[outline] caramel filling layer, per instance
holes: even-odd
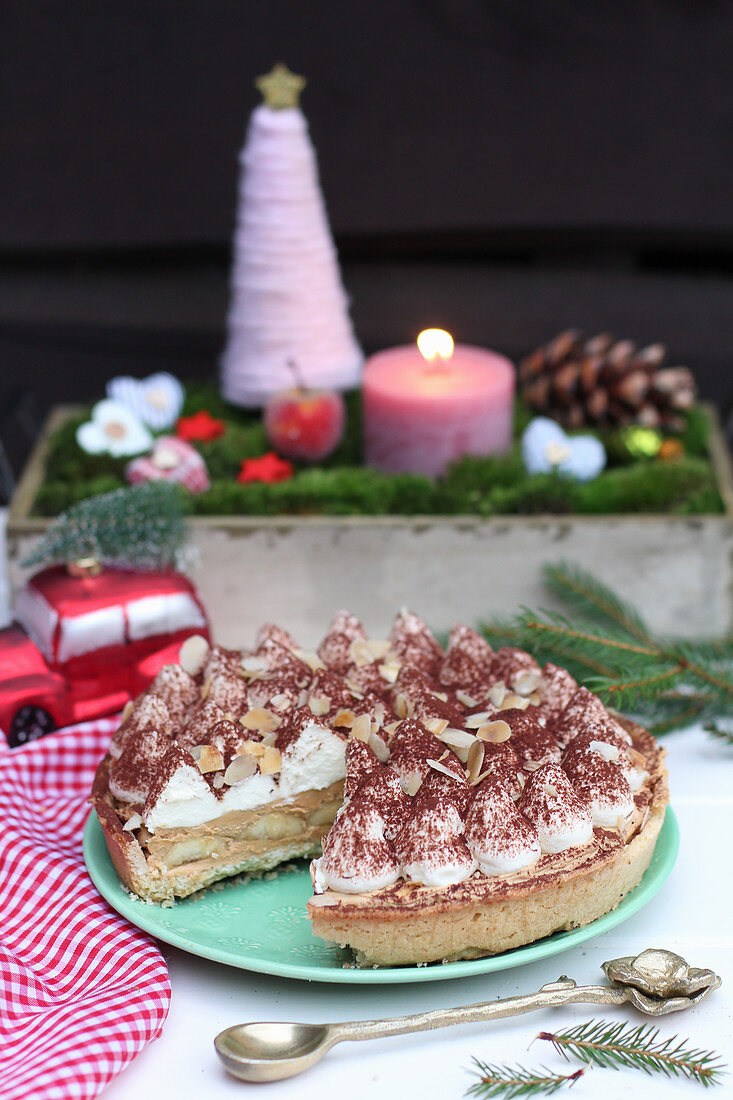
[[[143,826],[136,831],[137,838],[148,859],[149,868],[164,873],[194,866],[197,871],[222,864],[239,863],[248,858],[267,854],[271,849],[291,843],[301,845],[305,850],[317,844],[330,827],[343,800],[343,781],[339,781],[325,789],[302,792],[290,800],[270,803],[249,811],[236,811],[195,827],[176,829],[161,829],[152,834]]]

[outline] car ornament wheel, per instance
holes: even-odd
[[[34,705],[27,705],[20,708],[12,718],[9,734],[9,743],[11,747],[17,747],[39,739],[52,731],[56,728],[55,722],[49,712],[42,708]]]

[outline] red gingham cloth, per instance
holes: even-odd
[[[0,1097],[4,1100],[68,1100],[95,1096],[161,1031],[170,1003],[170,988],[165,961],[153,941],[122,918],[100,897],[85,871],[82,855],[82,833],[90,808],[87,802],[95,770],[119,721],[106,719],[66,729],[14,751],[0,746],[0,1012]]]

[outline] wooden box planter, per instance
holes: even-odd
[[[335,610],[344,606],[360,616],[373,634],[385,630],[398,606],[410,606],[436,629],[447,629],[455,620],[473,623],[487,614],[515,612],[521,605],[548,606],[540,575],[542,563],[563,559],[589,568],[635,603],[656,630],[689,636],[727,633],[733,626],[733,470],[722,434],[714,416],[710,450],[726,512],[717,515],[503,516],[487,519],[470,516],[248,517],[244,516],[194,517],[190,520],[200,558],[191,571],[211,617],[216,638],[225,645],[248,644],[261,621],[280,622],[306,644],[314,642]],[[22,558],[51,521],[32,516],[34,497],[43,479],[49,439],[70,411],[61,407],[52,412],[11,502],[7,535],[12,585],[23,580]]]

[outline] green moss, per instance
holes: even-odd
[[[610,466],[595,480],[583,485],[557,475],[526,475],[517,442],[506,455],[483,457],[468,456],[453,464],[441,481],[410,474],[388,475],[360,466],[362,446],[360,394],[353,393],[346,396],[348,425],[342,445],[318,468],[299,466],[293,479],[273,485],[236,483],[242,460],[269,450],[259,411],[239,410],[224,403],[214,386],[191,382],[187,388],[184,416],[204,409],[227,422],[227,432],[219,439],[199,445],[211,478],[211,490],[194,498],[183,492],[187,512],[202,515],[407,515],[598,514],[651,513],[704,514],[723,510],[707,451],[710,429],[706,411],[698,407],[686,415],[686,427],[681,437],[687,454],[679,461],[633,460],[619,443],[618,435],[606,437]],[[123,486],[126,461],[87,455],[76,445],[75,430],[88,416],[84,413],[65,423],[52,439],[47,464],[47,475],[34,503],[35,514],[50,516],[89,496]],[[532,414],[518,401],[515,412],[515,435],[517,439]]]

